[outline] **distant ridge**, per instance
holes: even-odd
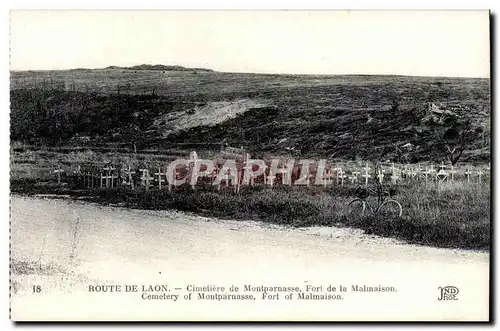
[[[156,65],[140,64],[142,65],[138,65],[129,67],[113,66],[109,66],[104,69],[111,69],[132,70],[143,70],[166,71],[202,71],[213,72],[213,70],[204,68],[189,68],[177,65]]]

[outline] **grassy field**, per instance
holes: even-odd
[[[173,191],[153,189],[148,190],[112,189],[79,189],[70,185],[62,187],[56,185],[40,184],[35,180],[24,179],[11,181],[11,189],[14,194],[60,194],[103,204],[119,205],[124,207],[157,210],[172,209],[228,219],[255,220],[298,227],[318,225],[329,226],[348,226],[364,229],[367,233],[398,238],[413,243],[443,247],[489,250],[490,244],[490,187],[464,182],[439,184],[431,183],[416,185],[397,185],[398,194],[393,198],[398,200],[404,209],[402,217],[368,213],[346,214],[346,206],[354,197],[355,186],[311,187],[280,187],[271,189],[265,186],[243,187],[238,194],[231,188],[218,191],[211,187],[201,187],[194,191],[188,186],[182,186]],[[367,200],[374,206],[376,198],[372,197]]]
[[[73,167],[79,164],[93,164],[98,167],[110,162],[139,166],[156,164],[164,166],[177,157],[184,157],[194,148],[202,156],[217,158],[222,146],[244,147],[254,158],[278,156],[325,158],[334,163],[355,164],[366,161],[385,161],[406,164],[447,162],[446,145],[453,145],[448,136],[453,126],[448,119],[463,123],[475,133],[468,142],[459,163],[483,167],[490,161],[490,82],[484,79],[442,78],[392,76],[321,76],[240,74],[209,72],[171,72],[116,70],[80,70],[49,72],[12,72],[11,77],[11,192],[21,194],[58,193],[101,203],[148,209],[174,209],[230,219],[252,219],[295,226],[326,225],[350,226],[365,229],[368,233],[400,238],[412,243],[448,247],[488,250],[490,246],[490,188],[486,181],[484,185],[462,182],[439,184],[398,185],[398,197],[404,209],[402,218],[389,218],[378,215],[345,215],[344,207],[354,196],[354,187],[310,188],[286,187],[272,190],[266,187],[243,188],[239,194],[206,187],[193,191],[188,187],[172,192],[154,189],[149,191],[120,189],[83,190],[70,181],[63,187],[54,185],[54,165]],[[448,118],[430,119],[429,103],[434,103],[448,112]]]

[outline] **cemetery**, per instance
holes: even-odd
[[[80,70],[47,73],[19,72],[11,76],[11,190],[12,194],[62,196],[107,205],[154,210],[173,209],[212,217],[266,222],[298,227],[322,225],[360,228],[371,234],[392,237],[418,244],[475,249],[490,249],[490,93],[488,80],[463,78],[439,78],[439,86],[430,77],[348,76],[291,76],[248,74],[207,73],[196,75],[180,72],[164,73],[145,71],[135,74],[118,70]],[[357,188],[372,190],[378,185],[395,194],[392,198],[401,204],[402,213],[391,218],[371,213],[346,216],[343,209],[355,198]],[[206,105],[253,105],[221,122],[203,125]],[[197,169],[197,160],[213,161],[211,171],[192,181],[193,169]],[[180,166],[169,176],[169,165],[177,159],[187,160],[187,164]],[[174,123],[202,123],[195,127],[175,127]],[[372,205],[377,196],[371,193],[365,200]],[[227,160],[234,160],[234,168],[227,173]],[[263,160],[263,170],[249,160]],[[255,176],[246,176],[250,167]]]
[[[110,189],[124,187],[132,189],[166,189],[171,190],[175,186],[172,180],[181,181],[195,190],[210,183],[218,190],[232,188],[236,193],[241,185],[257,186],[268,185],[271,189],[283,186],[299,185],[307,187],[320,185],[325,188],[332,186],[368,186],[370,182],[376,178],[381,184],[401,185],[408,184],[416,185],[429,183],[434,183],[438,185],[446,183],[473,183],[483,186],[489,187],[490,173],[490,166],[455,165],[447,164],[443,161],[435,164],[395,164],[394,162],[378,163],[378,168],[375,173],[375,163],[368,162],[327,164],[326,160],[304,160],[300,163],[294,160],[276,159],[270,161],[252,159],[248,153],[234,162],[235,168],[227,167],[218,160],[213,160],[212,170],[208,174],[206,164],[201,164],[197,154],[194,150],[185,161],[183,166],[174,168],[174,177],[169,181],[168,174],[168,163],[164,166],[150,166],[134,169],[129,165],[121,164],[109,164],[100,166],[76,165],[65,169],[59,165],[54,170],[54,181],[61,185],[61,180],[77,182],[79,187],[90,189],[98,188],[103,189]],[[203,173],[194,183],[192,178],[195,171]],[[245,172],[251,175],[248,181],[244,181]],[[265,166],[260,169],[259,164]]]

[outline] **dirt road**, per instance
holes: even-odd
[[[209,320],[353,320],[414,319],[423,316],[429,319],[483,319],[487,317],[489,254],[485,253],[408,245],[394,240],[365,235],[359,230],[340,228],[320,228],[294,229],[252,222],[218,220],[172,211],[157,212],[108,207],[80,202],[14,196],[11,200],[11,214],[12,258],[16,261],[37,261],[41,264],[58,266],[66,271],[56,275],[14,275],[17,288],[12,300],[12,314],[15,319],[149,319],[172,320],[182,319]],[[230,301],[161,302],[141,299],[142,293],[89,293],[89,284],[166,284],[178,290],[182,298],[188,285],[236,285],[242,288],[244,284],[282,286],[295,285],[305,289],[307,285],[321,286],[334,285],[339,289],[343,285],[347,290],[339,301],[275,301],[261,298],[261,293],[255,293],[256,301],[235,303]],[[437,300],[439,293],[438,286],[455,286],[460,289],[460,300],[447,303]],[[362,293],[351,290],[353,285],[390,286],[397,290],[390,293]],[[43,284],[43,294],[32,294],[32,285]]]

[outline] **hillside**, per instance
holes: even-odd
[[[447,147],[464,146],[461,160],[484,163],[490,161],[490,85],[488,79],[436,78],[396,76],[327,76],[242,74],[207,72],[197,75],[187,71],[162,73],[144,70],[140,72],[118,71],[108,69],[79,72],[51,72],[51,79],[65,82],[65,88],[32,85],[34,81],[41,82],[43,77],[34,78],[33,73],[11,72],[11,138],[15,141],[63,146],[84,144],[88,147],[110,145],[130,148],[135,144],[138,148],[173,149],[181,147],[200,150],[218,149],[224,144],[244,147],[255,154],[266,153],[299,156],[319,156],[337,159],[381,159],[402,162],[418,162],[428,160],[447,160]]]
[[[211,72],[214,70],[203,68],[189,68],[177,65],[153,65],[143,64],[139,65],[126,67],[116,66],[109,66],[104,69],[112,69],[133,70],[140,70],[173,71],[204,71]]]

